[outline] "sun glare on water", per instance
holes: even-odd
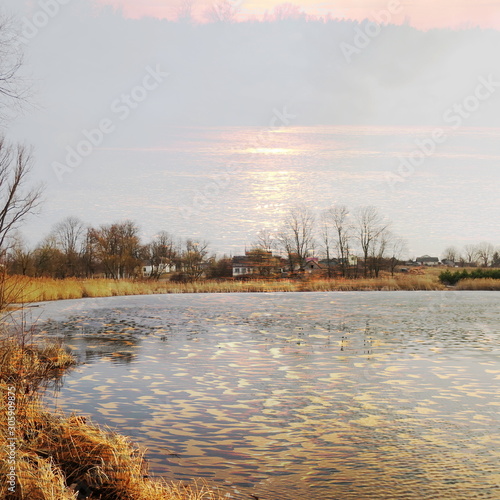
[[[296,151],[294,149],[284,148],[250,148],[245,150],[245,153],[257,154],[276,155],[290,155],[295,153]]]

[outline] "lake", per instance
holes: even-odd
[[[230,498],[247,499],[253,494],[264,500],[387,499],[500,499],[499,341],[500,297],[496,292],[445,292],[360,292],[176,295],[102,298],[46,303],[30,310],[40,334],[63,338],[83,364],[65,377],[61,390],[45,397],[50,406],[90,415],[93,421],[110,426],[148,448],[147,456],[154,474],[181,480],[199,476],[229,492]]]

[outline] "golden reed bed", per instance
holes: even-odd
[[[3,292],[3,303],[24,303],[93,297],[179,293],[215,293],[325,291],[406,290],[442,290],[447,288],[439,282],[437,273],[428,272],[422,275],[402,275],[363,279],[335,279],[279,280],[217,281],[203,280],[191,283],[177,283],[165,281],[92,279],[86,280],[73,278],[61,280],[46,278],[32,278],[21,276],[11,276],[6,279]],[[480,280],[475,280],[474,287],[478,286]]]

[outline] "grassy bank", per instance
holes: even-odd
[[[455,287],[456,290],[467,290],[490,291],[500,291],[500,279],[485,278],[483,279],[468,279],[460,280]]]
[[[233,280],[221,281],[204,280],[191,283],[177,283],[166,281],[90,279],[71,279],[60,280],[45,278],[31,278],[23,276],[11,276],[6,278],[3,291],[4,303],[31,303],[35,302],[94,297],[180,293],[290,292],[307,291],[355,291],[442,290],[449,288],[439,280],[440,269],[426,269],[417,274],[397,274],[393,276],[386,274],[378,278],[338,279],[323,279],[311,278],[300,280],[259,280],[237,281]],[[464,279],[459,281],[453,289],[459,290],[500,290],[500,280],[489,278],[483,279]]]
[[[407,275],[385,276],[369,279],[316,279],[296,280],[200,281],[192,283],[177,283],[161,281],[144,281],[96,279],[89,280],[71,279],[59,280],[44,278],[30,278],[22,276],[7,277],[4,294],[6,303],[30,303],[34,302],[93,297],[179,293],[214,293],[324,291],[389,290],[441,290],[446,287],[438,281],[437,273],[431,271],[418,275]]]
[[[86,422],[85,417],[57,415],[48,412],[40,402],[40,390],[52,379],[60,377],[64,371],[74,363],[73,358],[61,348],[55,345],[40,347],[27,343],[25,338],[8,337],[0,340],[0,388],[2,396],[0,402],[0,439],[2,443],[0,454],[0,498],[11,500],[75,500],[79,498],[91,498],[103,500],[219,500],[223,498],[205,486],[189,486],[152,479],[148,476],[147,466],[142,454],[126,437]]]

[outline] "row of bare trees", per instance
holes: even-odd
[[[453,246],[447,247],[443,253],[442,259],[452,262],[461,267],[500,267],[500,247],[496,247],[492,244],[488,242],[481,242],[477,244],[466,244],[461,251]]]
[[[241,2],[236,0],[216,0],[207,8],[201,13],[201,17],[208,22],[213,23],[230,23],[235,22],[240,11],[240,6]],[[275,6],[271,12],[265,15],[264,20],[269,21],[276,21],[297,20],[301,19],[305,20],[309,17],[297,5],[289,2],[285,2]],[[179,22],[186,23],[194,22],[195,16],[195,0],[181,0],[178,4],[176,9],[177,19]]]
[[[328,275],[332,273],[331,262],[336,261],[344,276],[358,271],[353,264],[353,256],[361,255],[362,270],[363,276],[378,276],[382,268],[388,268],[393,272],[396,265],[402,257],[405,250],[405,242],[390,231],[390,224],[374,206],[365,206],[352,211],[344,205],[336,205],[321,212],[318,218],[308,206],[298,205],[289,210],[277,231],[273,232],[266,230],[259,232],[256,247],[278,251],[286,255],[291,269],[304,269],[308,258],[320,255],[326,256]]]
[[[179,241],[167,232],[160,232],[150,241],[144,244],[140,238],[140,230],[137,224],[129,220],[95,227],[90,227],[76,217],[70,216],[55,225],[49,235],[33,249],[29,249],[21,237],[17,234],[12,243],[6,259],[9,273],[41,277],[65,278],[70,277],[91,277],[102,275],[114,279],[130,278],[142,274],[140,267],[147,266],[147,276],[157,280],[166,269],[175,270],[186,279],[197,279],[206,271],[209,261],[208,246],[206,242],[193,240]]]

